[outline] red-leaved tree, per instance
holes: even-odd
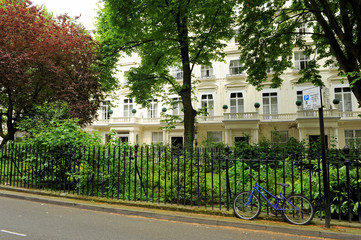
[[[56,18],[41,8],[32,4],[29,0],[20,1],[12,0],[0,0],[0,125],[0,136],[3,144],[13,139],[17,129],[17,125],[22,118],[27,115],[34,105],[40,105],[45,102],[56,102],[60,101],[68,103],[72,116],[80,119],[83,124],[91,122],[95,114],[102,96],[102,89],[96,69],[99,61],[99,45],[84,28],[65,15]]]

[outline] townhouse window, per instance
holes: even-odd
[[[301,35],[306,35],[306,34],[308,31],[307,25],[305,24],[301,24],[301,26],[297,28],[297,32]]]
[[[352,111],[352,104],[351,89],[348,87],[339,87],[341,88],[336,88],[334,89],[335,93],[335,98],[339,99],[340,101],[338,105],[338,110],[342,112],[345,112]]]
[[[237,75],[242,74],[242,69],[241,71],[242,66],[239,59],[235,59],[237,60],[231,60],[230,62],[229,69],[230,75]]]
[[[268,67],[266,70],[267,73],[270,74],[274,72],[272,67]],[[269,65],[270,64],[270,60],[268,59],[266,59],[267,65]]]
[[[148,109],[148,118],[156,118],[158,115],[158,103],[157,99],[153,100],[150,100],[150,107]]]
[[[300,28],[299,26],[296,30],[298,34],[305,36],[306,35],[310,35],[308,34],[312,33],[313,29],[307,25],[309,24],[308,23],[304,23],[300,25]]]
[[[231,93],[230,96],[230,112],[233,113],[239,113],[244,112],[244,103],[243,94],[242,92],[239,92],[235,93]]]
[[[101,111],[101,118],[102,120],[106,120],[110,118],[109,112],[110,106],[110,102],[108,101],[103,101],[103,103],[102,101],[100,105]]]
[[[173,111],[173,115],[180,116],[178,115],[183,115],[183,110],[182,112],[183,106],[183,105],[180,98],[178,97],[176,98],[172,98],[172,105]]]
[[[301,91],[297,91],[297,100],[303,101],[303,92]]]
[[[161,132],[152,132],[152,143],[155,144],[163,143],[163,133]]]
[[[184,79],[183,78],[183,72],[181,68],[179,67],[173,67],[173,76],[178,80]]]
[[[127,75],[129,71],[124,71],[124,74],[123,85],[127,85],[128,83],[128,79]]]
[[[123,115],[124,117],[128,117],[132,116],[133,103],[132,99],[124,99],[123,110]]]
[[[309,60],[309,56],[306,55],[302,52],[294,52],[294,62],[295,66],[294,64],[296,70],[301,70],[306,68],[307,66],[307,64]]]
[[[208,131],[207,134],[207,141],[214,142],[222,142],[222,132],[220,131]]]
[[[201,97],[201,107],[204,108],[207,116],[214,116],[214,107],[213,109],[214,104],[213,95],[211,94],[203,94]]]
[[[204,78],[208,78],[213,76],[213,70],[212,66],[208,66],[202,65],[201,68],[201,77]]]
[[[361,130],[345,130],[345,144],[350,147],[353,148],[353,147],[357,147],[361,145]]]
[[[239,30],[238,29],[234,31],[234,43],[235,45],[239,45],[239,40],[238,36],[239,34]]]
[[[262,94],[263,106],[263,114],[278,114],[278,106],[277,93],[275,92],[271,92],[269,93],[264,93]]]
[[[272,131],[271,134],[271,142],[273,143],[282,144],[286,144],[288,140],[288,131],[286,130],[284,131]]]
[[[239,40],[237,36],[236,37],[235,35],[234,40],[235,45],[239,45]]]

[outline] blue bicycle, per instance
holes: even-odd
[[[242,219],[251,220],[255,218],[260,214],[261,210],[261,205],[260,198],[256,195],[262,196],[272,208],[278,211],[281,211],[284,218],[289,222],[293,224],[299,225],[303,225],[309,223],[312,219],[314,215],[314,208],[310,200],[304,196],[296,194],[285,197],[280,191],[280,194],[276,196],[271,193],[259,185],[265,181],[256,179],[251,175],[249,176],[256,180],[252,191],[245,191],[240,193],[234,198],[233,205],[233,209],[237,217]],[[281,183],[276,183],[283,187],[289,187],[289,184]],[[274,199],[274,205],[269,199]],[[266,198],[267,194],[269,198]],[[264,191],[266,194],[263,194]]]

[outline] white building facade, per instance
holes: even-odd
[[[308,142],[320,136],[318,110],[303,111],[301,107],[296,105],[296,101],[302,99],[302,91],[314,87],[311,83],[303,84],[296,84],[301,75],[297,71],[307,66],[309,58],[301,51],[294,49],[294,67],[289,69],[282,74],[283,84],[278,88],[271,88],[270,82],[263,83],[263,88],[260,92],[246,82],[247,75],[240,70],[239,55],[239,47],[233,39],[225,49],[226,57],[223,62],[213,62],[212,67],[204,66],[197,66],[193,74],[194,81],[198,79],[193,106],[196,110],[207,106],[207,116],[198,116],[196,126],[196,138],[195,142],[199,145],[206,140],[223,143],[232,146],[238,141],[247,141],[251,144],[258,143],[262,137],[274,142],[285,143],[289,137]],[[140,59],[135,56],[120,59],[118,78],[122,85],[121,89],[114,94],[114,99],[109,99],[102,104],[98,119],[85,129],[89,131],[99,131],[106,141],[108,132],[114,130],[120,141],[126,141],[132,144],[152,144],[161,143],[167,145],[183,143],[183,127],[180,123],[175,129],[169,130],[162,129],[165,125],[162,121],[162,111],[166,110],[166,114],[182,115],[181,104],[173,110],[159,99],[153,99],[149,109],[143,109],[132,100],[125,96],[130,92],[126,85],[125,73],[132,67],[136,67]],[[338,74],[337,67],[320,68],[322,79],[328,91],[324,105],[324,122],[327,145],[341,148],[355,140],[361,140],[361,110],[347,83],[341,83],[341,78]],[[181,81],[182,75],[177,69],[173,69],[174,76]],[[333,99],[339,99],[339,104],[333,104]],[[112,106],[112,114],[109,114],[109,102]],[[177,100],[178,96],[168,96]],[[268,74],[272,76],[271,68]]]

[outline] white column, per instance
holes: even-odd
[[[256,143],[254,144],[258,143],[258,128],[254,129],[252,131],[251,141],[252,139],[253,137],[253,143]]]
[[[225,144],[229,146],[230,145],[232,144],[232,140],[230,139],[231,135],[230,133],[230,129],[225,129]]]

